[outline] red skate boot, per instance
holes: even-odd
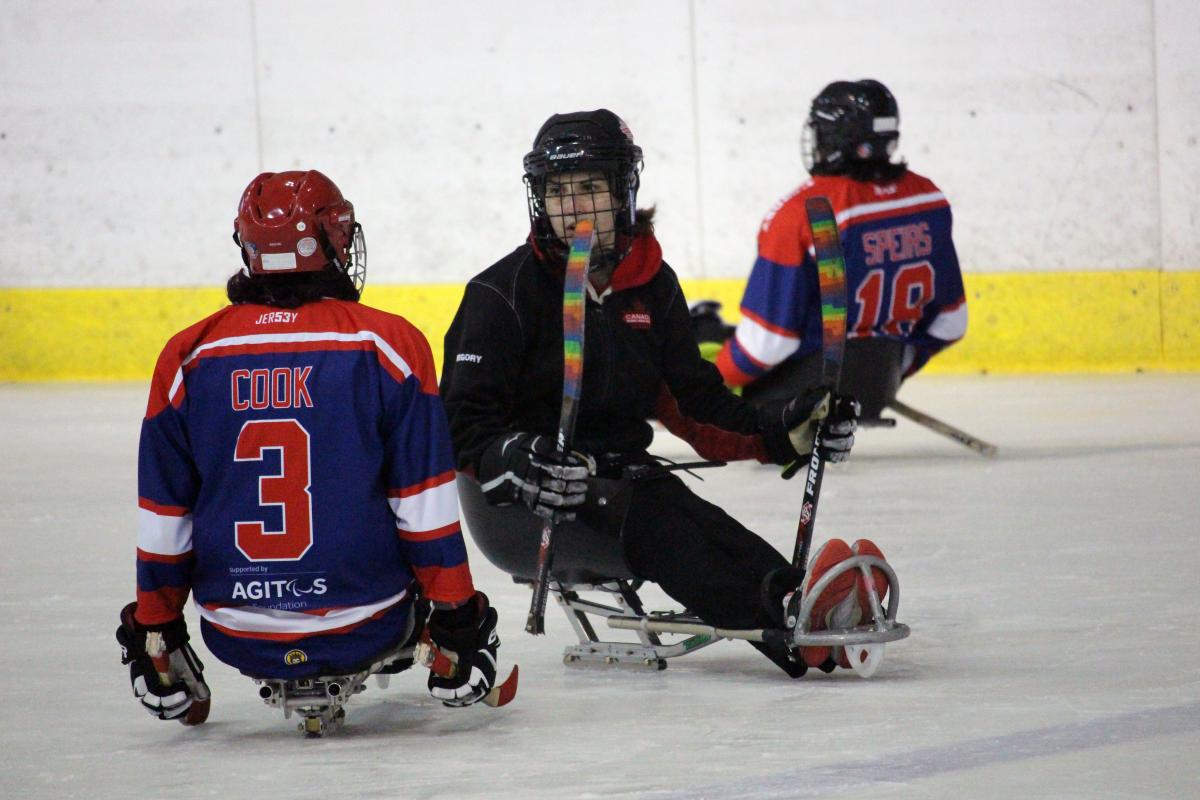
[[[862,620],[857,624],[869,624],[875,621],[870,596],[868,582],[860,573],[857,577],[856,589],[858,604],[862,612]],[[852,547],[854,556],[865,555],[875,557],[886,562],[884,554],[871,540],[861,539],[856,541]],[[877,595],[882,606],[888,592],[889,582],[883,571],[877,568],[872,568],[871,573]]]
[[[847,571],[835,579],[819,596],[813,606],[810,618],[810,633],[828,629],[832,623],[839,627],[848,609],[857,605],[855,573]],[[830,570],[854,555],[850,547],[841,539],[831,539],[821,546],[811,559],[802,587],[784,599],[787,617],[794,618],[804,598],[815,583]],[[818,646],[804,646],[798,648],[800,655],[808,666],[821,667],[831,656],[830,648]]]
[[[830,620],[833,627],[850,627],[873,624],[875,620],[870,595],[870,585],[860,572],[856,572],[855,590],[853,594],[855,600],[853,609],[847,610],[838,619]],[[851,658],[857,658],[861,666],[872,656],[868,647],[849,648],[835,647],[832,655],[842,668],[852,668]],[[871,540],[861,539],[853,543],[852,550],[854,556],[867,555],[886,561],[884,554]],[[872,568],[871,573],[876,593],[882,607],[888,591],[889,583],[883,571],[877,568]]]

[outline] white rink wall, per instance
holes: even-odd
[[[641,204],[659,206],[659,228],[668,259],[684,277],[740,277],[751,265],[758,222],[773,202],[803,180],[798,134],[810,99],[830,79],[876,77],[893,88],[902,109],[901,151],[916,170],[934,177],[956,204],[956,237],[968,272],[1196,268],[1200,234],[1196,197],[1200,194],[1200,5],[1193,0],[1012,1],[984,9],[974,2],[828,3],[739,0],[625,0],[594,7],[556,2],[328,2],[261,0],[194,2],[0,1],[0,241],[0,287],[217,285],[240,262],[228,237],[240,190],[258,171],[317,167],[335,179],[356,206],[367,233],[372,283],[460,283],[520,242],[526,226],[520,161],[541,121],[552,112],[606,106],[624,116],[647,153]]]

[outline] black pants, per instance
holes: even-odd
[[[761,593],[764,579],[771,570],[788,566],[788,562],[776,549],[713,504],[697,496],[675,474],[665,474],[635,482],[622,535],[626,558],[638,577],[658,583],[668,595],[714,626],[732,628],[776,627],[779,622],[770,615]]]
[[[671,597],[712,626],[736,629],[779,628],[782,615],[782,598],[765,589],[767,574],[791,564],[775,548],[713,504],[697,496],[676,475],[668,474],[636,481],[622,532],[625,557],[637,576],[657,583]],[[782,645],[750,643],[791,677],[802,677],[807,668]]]

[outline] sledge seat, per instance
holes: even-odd
[[[683,619],[696,624],[704,624],[696,617],[646,612],[637,591],[643,583],[635,577],[624,556],[620,537],[609,532],[619,530],[628,506],[629,481],[614,479],[591,479],[589,495],[576,520],[555,525],[554,558],[548,590],[565,614],[580,642],[565,649],[563,659],[567,665],[600,665],[666,669],[666,659],[690,652],[720,639],[689,634],[681,643],[665,644],[659,634],[636,630],[637,642],[601,640],[590,618]],[[514,582],[532,585],[535,576],[542,521],[522,506],[497,507],[487,504],[476,478],[460,472],[456,481],[466,529],[487,560],[513,577]],[[599,593],[600,599],[589,599]]]

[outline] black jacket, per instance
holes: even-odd
[[[615,269],[610,288],[598,301],[589,296],[586,308],[583,384],[573,448],[592,454],[634,454],[643,452],[653,440],[649,419],[658,417],[668,429],[686,439],[703,457],[726,460],[753,458],[785,464],[796,457],[781,426],[771,422],[778,414],[763,414],[727,390],[716,367],[700,358],[685,300],[674,271],[662,261],[659,243],[649,233],[638,236],[630,253]],[[484,448],[502,434],[523,431],[554,435],[558,429],[563,383],[562,320],[563,266],[546,263],[528,242],[471,280],[446,337],[441,391],[448,416],[459,469],[475,471]]]

